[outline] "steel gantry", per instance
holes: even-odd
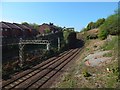
[[[24,62],[25,62],[24,58],[24,54],[23,50],[25,45],[28,44],[43,44],[47,45],[47,50],[49,50],[50,46],[50,42],[47,40],[24,40],[20,39],[19,46],[19,55],[20,65],[19,63],[20,67],[23,67]]]

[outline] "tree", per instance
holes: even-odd
[[[39,30],[39,25],[35,23],[29,25],[32,26],[34,29]]]
[[[104,29],[100,30],[99,34],[98,35],[99,38],[103,40],[106,38],[107,38],[108,32],[107,30],[102,30]]]
[[[97,28],[102,25],[105,21],[105,19],[103,17],[102,19],[98,19],[95,24],[95,28]]]
[[[25,22],[20,23],[23,25],[29,25],[29,23]]]
[[[100,30],[106,30],[109,34],[114,35],[115,35],[119,33],[118,28],[118,14],[114,14],[110,16],[106,19],[106,20],[103,25],[100,26]]]
[[[34,29],[39,30],[39,25],[35,23],[31,23],[23,22],[20,24],[25,25],[29,25],[33,27]]]
[[[86,30],[87,28],[87,31],[95,28],[95,23],[94,22],[90,22],[87,26]]]
[[[120,31],[117,29],[120,28],[120,24],[118,24],[120,19],[119,16],[119,14],[115,12],[114,14],[109,16],[105,21],[104,24],[101,25],[100,28],[99,34],[98,34],[100,38],[105,39],[106,38],[108,34],[115,35],[116,35],[120,34]]]

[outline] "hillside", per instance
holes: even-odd
[[[55,87],[64,88],[118,88],[120,86],[118,78],[118,65],[117,48],[118,50],[117,44],[118,38],[117,36],[113,36],[109,35],[106,40],[95,39],[91,39],[87,40],[83,50],[82,51],[79,57],[64,73],[61,77],[60,81],[58,83],[56,80],[56,84],[51,87],[53,88],[57,88]],[[81,32],[80,35],[82,35]]]

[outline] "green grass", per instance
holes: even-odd
[[[75,88],[77,84],[75,83],[77,83],[74,77],[70,72],[69,74],[65,76],[62,82],[63,83],[61,83],[57,86],[60,88]]]
[[[107,83],[107,87],[110,88],[112,88],[116,86],[115,84],[119,82],[117,82],[118,76],[118,72],[116,72],[109,74],[109,75],[108,79],[106,83]]]
[[[105,43],[102,48],[104,50],[114,50],[112,49],[117,50],[118,46],[118,37],[116,36],[117,37],[112,37],[114,38],[110,41]]]
[[[108,52],[110,53],[106,53],[102,56],[105,57],[112,57],[112,52]]]
[[[112,60],[113,62],[109,63],[111,64],[107,64],[103,67],[100,67],[99,71],[95,66],[95,68],[91,67],[84,66],[84,60],[80,60],[82,61],[80,63],[76,63],[78,64],[73,66],[72,67],[70,71],[67,75],[64,75],[64,77],[62,81],[57,85],[60,88],[70,88],[85,87],[83,88],[90,87],[95,87],[94,84],[96,82],[102,83],[100,84],[104,86],[103,87],[111,88],[115,88],[117,83],[118,83],[118,68],[117,70],[118,65],[117,61],[114,62],[114,60]],[[102,48],[102,49],[106,50],[110,50],[115,52],[110,52],[103,55],[106,57],[110,57],[114,55],[114,53],[116,54],[117,49],[118,51],[118,37],[113,37],[111,41],[106,43]],[[81,84],[82,79],[83,81],[82,77],[77,77],[77,78],[74,76],[78,75],[80,74],[88,81],[83,83],[85,84]],[[90,51],[90,48],[85,48],[86,53],[87,52]],[[107,73],[106,68],[109,68],[110,70],[110,72],[108,72]],[[94,79],[93,78],[93,74],[95,74],[96,75]],[[88,42],[90,41],[88,41],[87,44],[89,44]],[[76,73],[77,71],[77,75]]]
[[[87,48],[86,47],[86,51],[89,51],[91,49]]]

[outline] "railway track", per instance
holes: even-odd
[[[34,88],[38,89],[45,86],[43,85],[47,82],[57,73],[68,63],[79,53],[81,49],[75,49],[71,50],[73,49],[69,50],[68,52],[63,53],[56,57],[51,58],[47,60],[40,64],[39,64],[31,69],[24,71],[19,74],[15,76],[11,79],[3,83],[2,88],[5,89],[3,88],[11,90],[12,89],[14,90],[16,88],[20,88],[29,89]]]
[[[47,64],[51,62],[52,61],[53,61],[59,57],[59,60],[61,55],[61,57],[69,53],[70,52],[69,50],[66,54],[65,52],[61,54],[57,57],[54,57],[47,60],[42,63],[39,64],[35,66],[31,69],[29,69],[20,73],[19,74],[12,77],[12,79],[10,79],[2,83],[2,87],[4,87],[9,84],[21,78],[22,77],[23,77],[28,74],[34,71]]]

